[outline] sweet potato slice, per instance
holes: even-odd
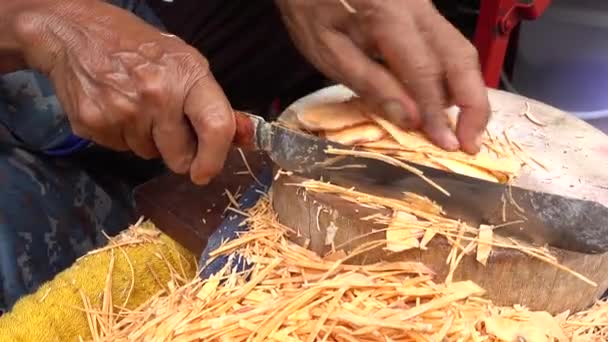
[[[432,148],[434,145],[422,134],[418,132],[408,132],[403,130],[397,126],[387,120],[376,115],[370,115],[375,122],[383,128],[401,145],[408,150],[417,150],[425,148]]]
[[[359,100],[354,99],[345,102],[325,104],[314,106],[297,114],[297,118],[302,127],[311,131],[336,131],[370,122],[371,120],[365,113],[364,107]]]
[[[387,132],[373,123],[369,123],[343,129],[338,131],[326,131],[324,134],[328,140],[349,146],[357,144],[374,142],[379,140],[386,136]]]
[[[467,163],[452,159],[435,157],[431,155],[430,158],[432,160],[436,163],[440,164],[452,172],[475,178],[482,179],[492,182],[499,182],[499,180],[491,173],[483,169],[478,168]]]

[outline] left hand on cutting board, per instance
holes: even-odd
[[[300,50],[318,69],[329,77],[348,86],[363,98],[375,105],[381,106],[387,119],[404,128],[422,128],[433,142],[447,150],[461,149],[469,153],[478,153],[490,113],[487,92],[481,75],[476,49],[434,7],[431,0],[276,0],[292,37]],[[458,105],[462,112],[454,135],[444,109],[452,104]],[[381,64],[374,60],[374,56],[380,57],[385,63]]]

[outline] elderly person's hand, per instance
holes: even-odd
[[[116,150],[130,150],[144,158],[162,157],[169,168],[178,173],[189,173],[194,183],[205,184],[221,170],[234,135],[235,125],[232,109],[222,90],[210,72],[207,60],[196,50],[178,38],[164,34],[128,12],[99,0],[42,0],[30,1],[4,0],[5,14],[11,10],[15,40],[19,46],[25,66],[41,71],[50,77],[60,101],[69,118],[74,133]],[[4,69],[11,67],[7,62],[0,64]],[[9,51],[9,42],[3,46]]]
[[[348,86],[365,99],[380,106],[388,119],[403,127],[416,128],[421,127],[436,144],[448,150],[461,149],[470,153],[478,153],[481,143],[481,137],[487,124],[490,112],[486,89],[480,72],[476,50],[434,7],[430,0],[276,0],[289,30],[299,49],[314,65],[329,77]],[[454,103],[462,109],[455,135],[450,128],[444,109]],[[373,57],[379,57],[384,63],[378,63]]]

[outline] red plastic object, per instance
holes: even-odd
[[[487,86],[494,88],[498,87],[508,45],[513,29],[523,20],[533,20],[539,17],[546,9],[550,4],[551,0],[481,0],[480,13],[475,34],[474,43],[478,50],[483,75]]]

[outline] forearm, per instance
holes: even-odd
[[[18,70],[27,67],[24,55],[25,48],[23,39],[19,38],[19,25],[22,15],[38,5],[42,1],[38,0],[2,0],[0,3],[0,73],[8,72]]]
[[[75,29],[66,23],[71,18],[93,10],[91,4],[98,0],[0,0],[0,73],[13,71],[25,68],[35,69],[42,72],[49,72],[49,65],[65,45],[62,39],[72,34]]]

